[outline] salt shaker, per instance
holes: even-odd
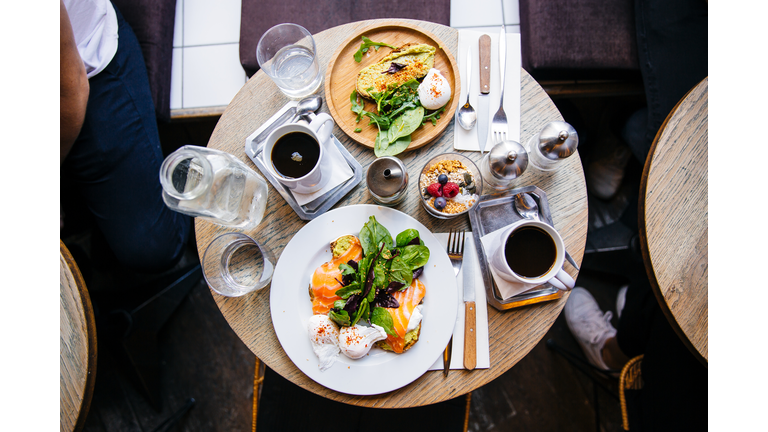
[[[544,126],[543,130],[538,134],[533,136],[526,144],[526,149],[529,154],[531,164],[535,167],[543,171],[554,171],[562,161],[572,155],[576,150],[578,146],[578,135],[576,131],[570,124],[560,121],[553,121]]]
[[[408,175],[404,165],[398,158],[387,156],[377,158],[372,162],[368,169],[366,179],[369,192],[374,201],[381,205],[390,206],[394,206],[402,202],[406,196],[408,180]]]
[[[204,147],[187,145],[180,148],[166,158],[160,168],[160,181],[163,188],[162,197],[167,206],[175,211],[207,220],[220,225],[247,230],[261,223],[266,207],[268,191],[266,180],[233,155]]]
[[[480,168],[482,177],[492,188],[499,191],[509,189],[523,173],[527,169],[529,158],[527,152],[520,143],[510,140],[506,140],[495,145],[483,159],[480,164]]]

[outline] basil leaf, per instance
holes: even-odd
[[[374,307],[371,313],[371,323],[382,327],[387,334],[396,337],[397,335],[394,328],[394,324],[391,316],[388,311],[384,308],[378,307]]]
[[[338,325],[346,327],[350,326],[350,319],[348,313],[344,310],[336,311],[332,309],[329,312],[328,317],[333,321],[337,323]]]
[[[415,238],[419,238],[419,234],[418,230],[412,229],[407,229],[400,233],[396,237],[396,247],[403,247],[407,245]],[[420,244],[424,244],[420,240]]]
[[[359,237],[363,248],[364,253],[366,257],[378,253],[378,245],[382,242],[384,242],[385,248],[390,249],[393,247],[393,240],[388,230],[382,225],[377,222],[374,216],[370,216],[369,220],[360,231]],[[367,272],[363,272],[361,268],[360,272],[366,274]]]
[[[430,251],[426,246],[418,245],[409,245],[402,248],[402,259],[407,266],[412,270],[426,265],[430,255]]]

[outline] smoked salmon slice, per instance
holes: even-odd
[[[400,308],[386,308],[392,317],[395,331],[397,333],[397,337],[388,334],[386,340],[395,353],[402,353],[404,348],[406,331],[411,316],[415,308],[420,304],[424,297],[426,292],[425,286],[417,279],[414,279],[411,285],[406,289],[392,295],[400,304]]]
[[[317,268],[313,274],[310,283],[310,289],[312,293],[312,306],[313,314],[327,314],[335,301],[342,299],[334,293],[339,289],[343,287],[340,283],[342,279],[341,271],[338,268],[340,264],[345,263],[351,260],[357,262],[362,259],[363,251],[361,244],[358,238],[354,237],[348,250]]]

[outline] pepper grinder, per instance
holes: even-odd
[[[381,205],[390,206],[394,206],[402,202],[406,196],[408,180],[408,175],[404,165],[398,158],[387,156],[377,158],[372,162],[368,169],[366,177],[367,185],[370,194],[374,201]]]
[[[578,135],[575,129],[568,123],[561,121],[554,121],[545,125],[539,134],[535,135],[527,142],[526,149],[530,157],[530,161],[533,166],[543,171],[552,171],[556,169],[562,161],[572,155],[576,150],[578,146]]]
[[[486,182],[494,189],[500,191],[510,189],[527,168],[529,160],[528,154],[523,146],[518,142],[510,140],[506,140],[495,145],[483,159],[480,164],[481,175]]]

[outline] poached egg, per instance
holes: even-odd
[[[420,101],[423,107],[430,110],[435,110],[440,108],[448,103],[451,97],[451,87],[446,78],[436,69],[431,68],[424,79],[417,89]]]
[[[380,326],[374,324],[370,327],[363,326],[356,324],[355,326],[347,327],[343,327],[340,332],[338,341],[341,352],[351,359],[358,359],[366,355],[374,345],[378,341],[386,339],[387,335],[384,329]]]
[[[308,333],[313,350],[318,358],[320,371],[324,371],[331,367],[336,360],[340,352],[339,343],[339,331],[338,326],[325,315],[314,315],[310,317],[308,324]]]

